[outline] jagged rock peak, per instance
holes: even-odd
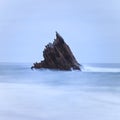
[[[64,70],[69,70],[73,69],[76,70],[80,70],[80,65],[75,58],[72,52],[69,47],[65,42],[64,40],[58,32],[56,32],[56,38],[53,43],[48,43],[50,44],[46,45],[44,50],[43,53],[44,60],[39,63],[33,63],[35,64],[31,67],[34,68],[38,68],[36,69],[43,68],[55,69]]]
[[[53,45],[55,45],[59,43],[65,44],[63,43],[65,43],[64,40],[60,34],[56,31],[56,38],[53,43]]]
[[[60,39],[64,41],[64,40],[60,34],[56,31],[56,39]]]

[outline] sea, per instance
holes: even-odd
[[[116,63],[88,63],[90,64],[83,63],[81,67],[81,71],[76,70],[74,71],[64,71],[44,69],[37,70],[31,69],[32,63],[0,63],[0,120],[120,120],[120,64]]]

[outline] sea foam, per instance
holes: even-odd
[[[85,65],[82,67],[82,71],[85,72],[112,72],[116,73],[120,72],[120,68],[116,68],[108,67],[97,67]]]

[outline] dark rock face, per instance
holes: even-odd
[[[80,65],[75,58],[72,52],[69,47],[65,42],[63,38],[56,32],[56,38],[53,43],[49,43],[47,46],[46,45],[44,50],[43,53],[44,60],[39,63],[34,63],[34,66],[30,67],[33,68],[39,69],[42,68],[54,69],[63,70],[69,70],[73,69],[76,70],[80,70]]]

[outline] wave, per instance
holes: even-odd
[[[85,66],[82,66],[81,70],[84,72],[111,72],[116,73],[120,72],[120,68],[114,68],[110,67],[112,68],[108,67],[110,68],[106,67],[98,67],[83,65]]]

